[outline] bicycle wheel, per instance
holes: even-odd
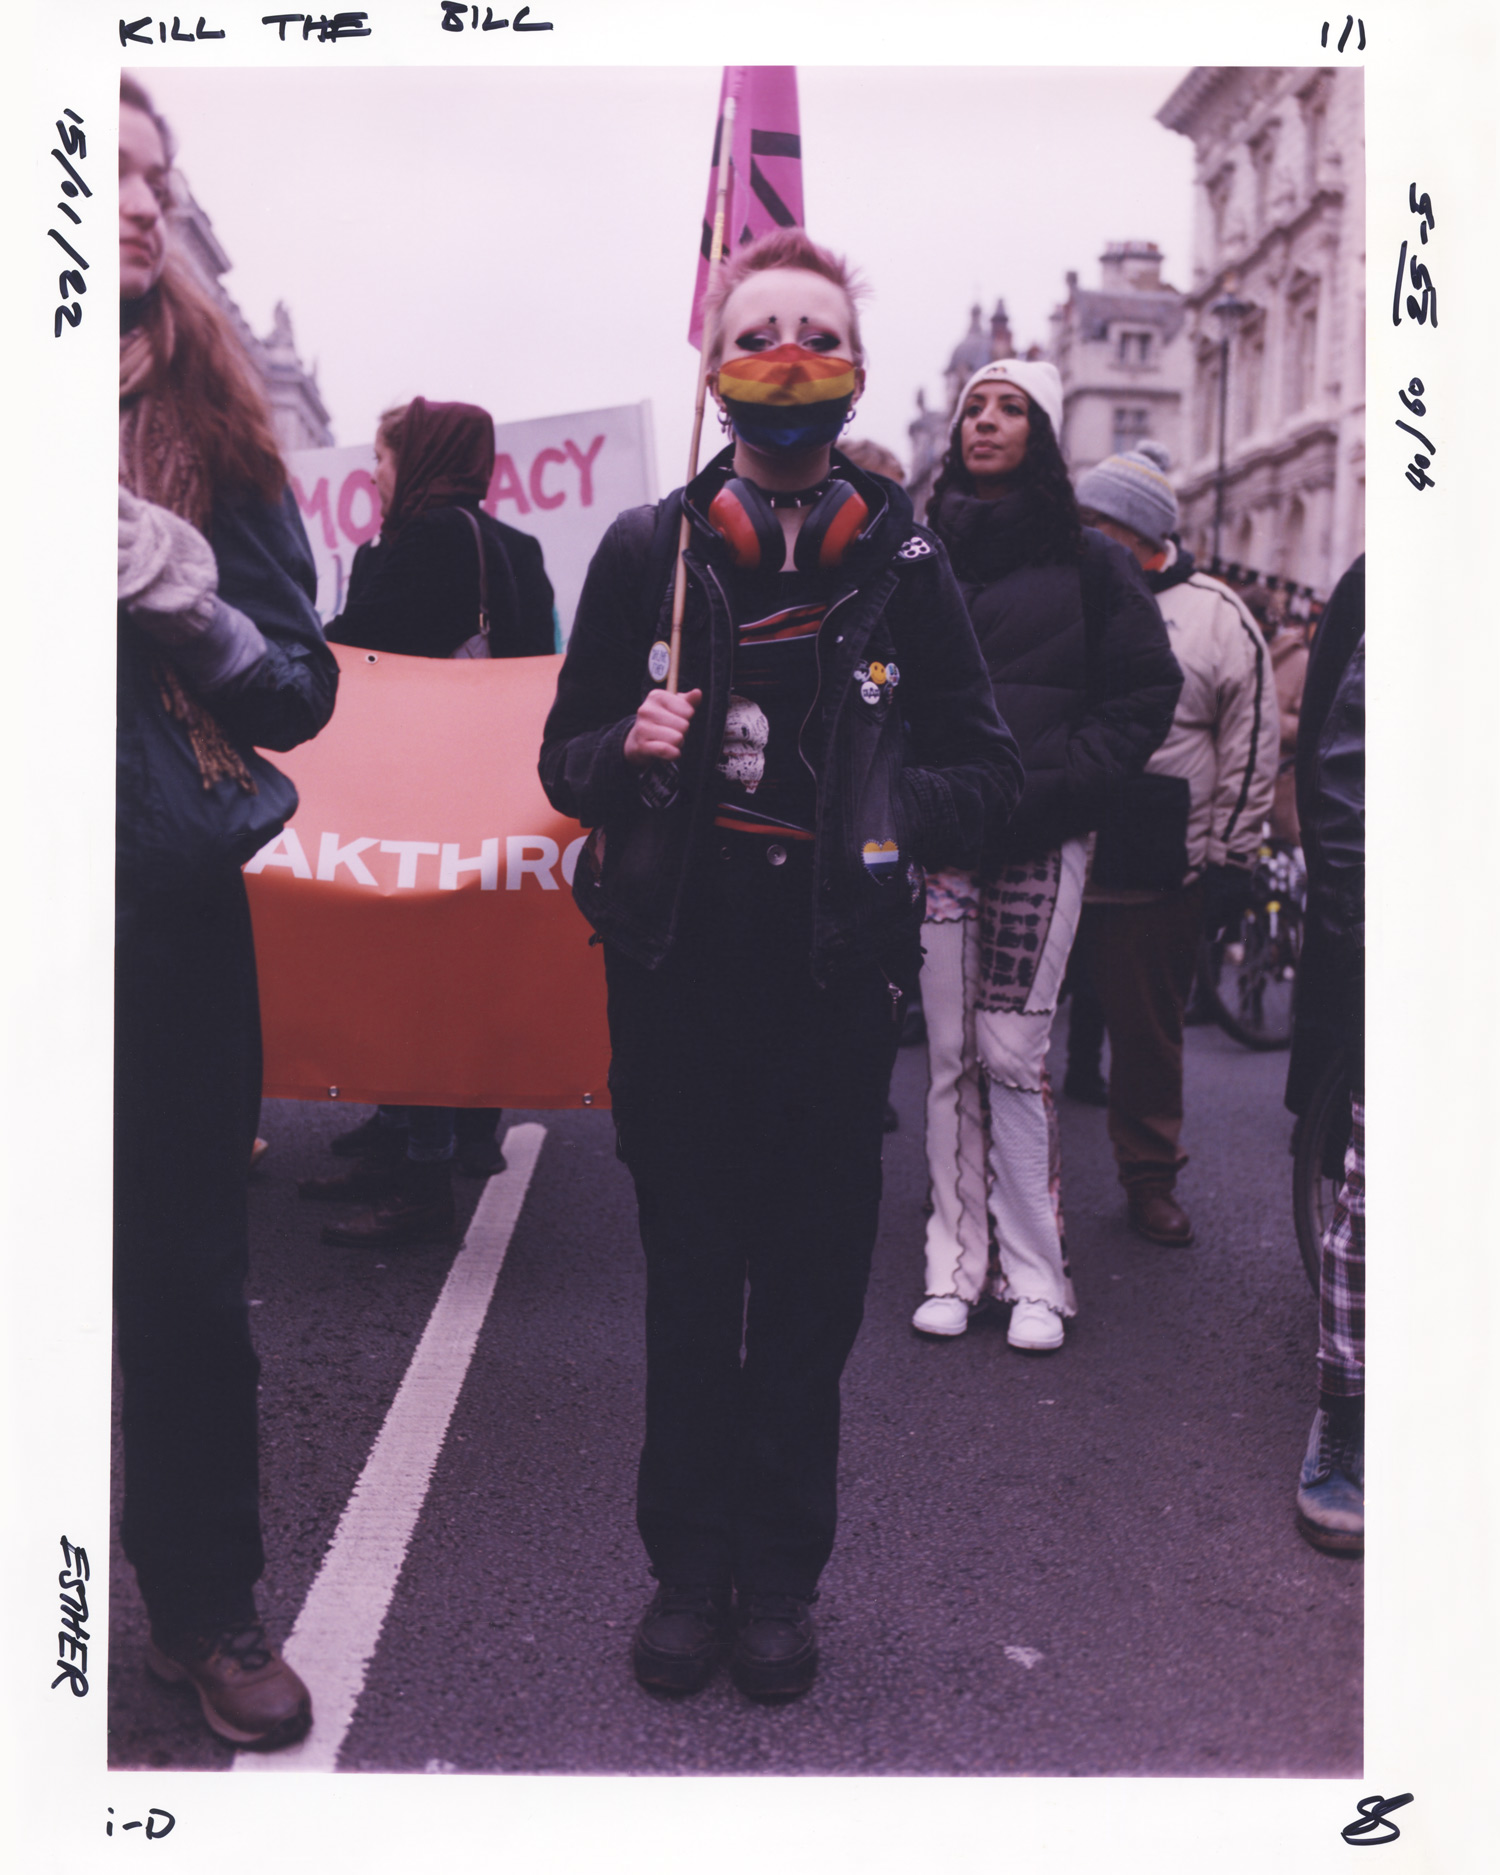
[[[1342,1051],[1331,1062],[1315,1086],[1304,1113],[1298,1117],[1293,1136],[1293,1207],[1295,1231],[1305,1271],[1315,1292],[1319,1288],[1322,1239],[1333,1212],[1352,1129],[1349,1076]]]
[[[1256,904],[1224,940],[1204,945],[1200,958],[1200,980],[1216,1021],[1230,1037],[1255,1050],[1275,1050],[1287,1047],[1291,1042],[1293,997],[1300,922],[1280,905]]]

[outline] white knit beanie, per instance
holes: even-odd
[[[990,363],[974,373],[964,388],[957,407],[960,412],[974,387],[982,382],[1000,380],[1014,383],[1045,412],[1060,445],[1063,410],[1063,390],[1058,370],[1049,362],[1011,358]]]

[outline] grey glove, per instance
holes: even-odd
[[[207,541],[190,523],[165,508],[141,499],[122,485],[118,489],[119,511],[117,596],[137,617],[137,624],[164,644],[177,645],[198,635],[212,624],[218,575],[215,557]]]
[[[119,486],[118,603],[127,607],[134,623],[171,654],[185,678],[199,690],[211,693],[247,671],[267,653],[267,643],[253,621],[217,597],[217,564],[210,544],[195,527],[168,509],[141,499],[123,486]]]

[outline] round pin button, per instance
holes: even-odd
[[[670,646],[664,641],[658,640],[652,644],[648,658],[648,672],[653,681],[660,683],[666,678],[670,665]]]
[[[779,843],[773,843],[767,847],[766,855],[768,863],[776,868],[785,863],[788,856],[786,847]]]

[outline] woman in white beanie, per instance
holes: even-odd
[[[967,384],[928,511],[929,522],[949,550],[1004,717],[1020,745],[1027,781],[1017,812],[989,841],[980,872],[930,875],[921,986],[931,1053],[926,1140],[934,1203],[926,1240],[926,1299],[912,1318],[915,1329],[938,1336],[959,1335],[986,1294],[1013,1305],[1006,1338],[1015,1347],[1038,1354],[1059,1348],[1076,1305],[1063,1257],[1056,1137],[1044,1066],[1058,994],[1079,914],[1090,835],[1100,824],[1110,785],[1139,771],[1170,727],[1181,681],[1156,604],[1130,554],[1081,522],[1056,435],[1063,405],[1060,378],[1046,362],[1008,359],[981,368]],[[990,1272],[990,1227],[998,1247],[998,1271]]]

